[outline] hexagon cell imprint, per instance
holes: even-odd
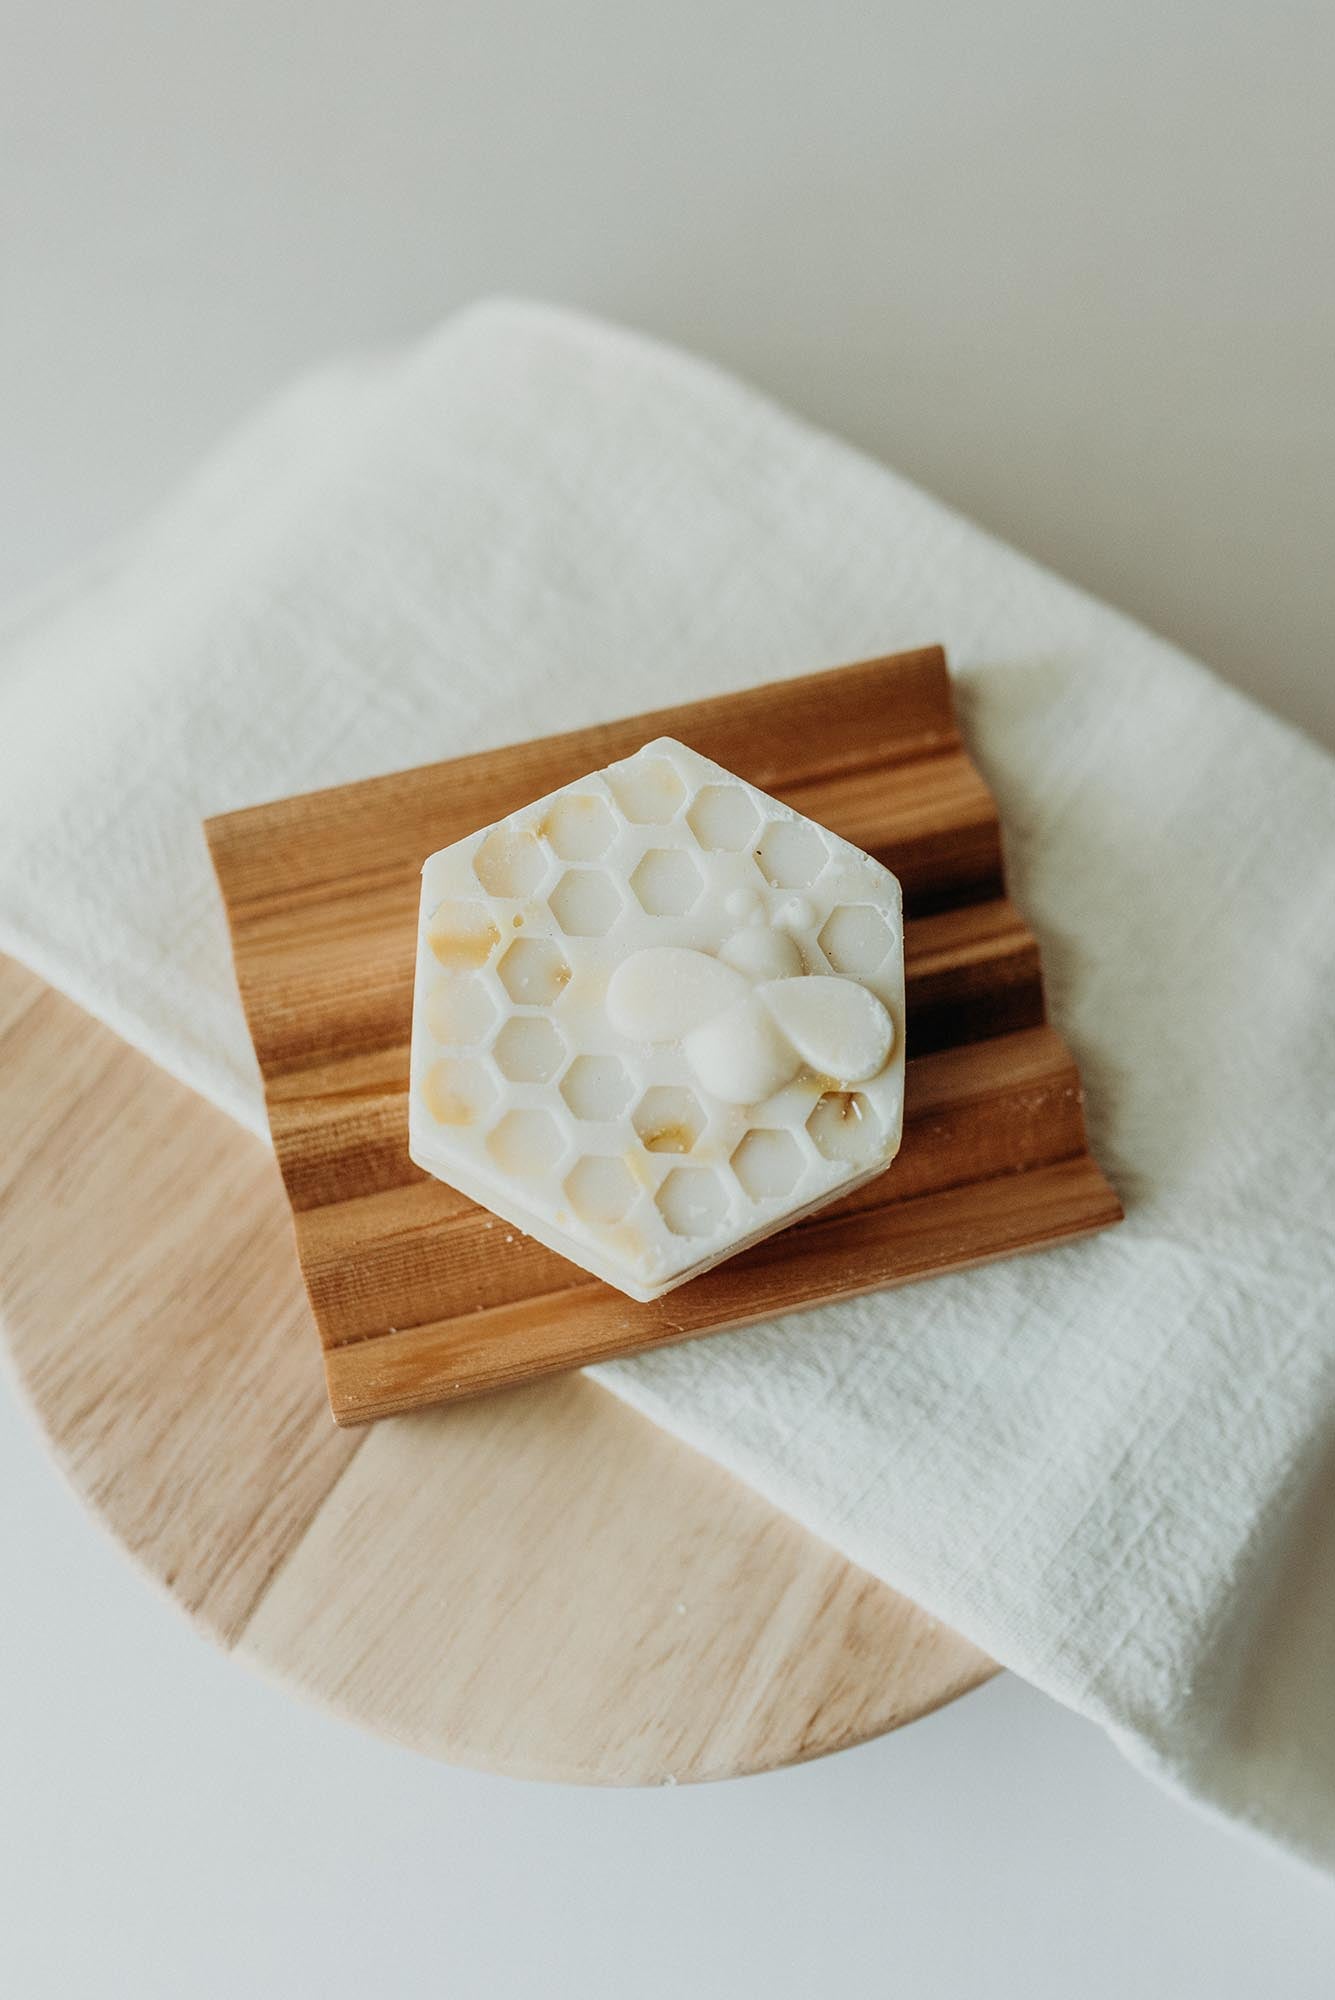
[[[902,916],[898,882],[872,858],[679,743],[665,737],[429,857],[423,871],[409,1103],[409,1149],[414,1162],[603,1281],[649,1300],[883,1170],[900,1142],[904,1073]]]

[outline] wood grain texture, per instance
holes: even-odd
[[[237,976],[263,1073],[274,1145],[295,1218],[298,1252],[323,1346],[331,1408],[347,1424],[521,1383],[554,1372],[1064,1240],[1116,1222],[1121,1206],[1087,1152],[1076,1065],[1046,1019],[1037,941],[1006,897],[997,809],[959,737],[943,653],[930,648],[250,809],[209,822],[209,842],[231,922]],[[908,1071],[904,1147],[891,1170],[864,1189],[649,1305],[631,1301],[421,1172],[407,1157],[407,1086],[419,872],[427,854],[664,734],[673,735],[875,855],[898,874],[905,889]]]
[[[513,1774],[617,1785],[687,1781],[758,1771],[846,1746],[906,1722],[977,1684],[996,1669],[984,1655],[823,1545],[727,1475],[579,1376],[354,1432],[333,1427],[313,1360],[318,1352],[277,1170],[268,1151],[21,968],[0,959],[0,1321],[19,1377],[70,1480],[139,1563],[221,1645],[363,1725],[446,1759]]]

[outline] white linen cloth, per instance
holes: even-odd
[[[1102,1723],[1143,1768],[1329,1867],[1335,1857],[1335,764],[1184,656],[1015,554],[891,474],[694,360],[566,312],[502,303],[471,309],[403,357],[321,373],[281,400],[144,528],[14,622],[0,644],[0,942],[257,1132],[264,1114],[199,821],[222,809],[918,643],[946,642],[969,740],[1002,802],[1014,891],[1042,939],[1054,1016],[1082,1059],[1095,1149],[1128,1203],[1125,1226],[1087,1243],[603,1367],[600,1379],[1051,1694]]]

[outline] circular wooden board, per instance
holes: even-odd
[[[996,1670],[983,1654],[798,1527],[728,1475],[579,1376],[349,1432],[332,1425],[278,1171],[266,1149],[22,968],[0,960],[0,1118],[6,1138],[0,1197],[0,1319],[21,1379],[69,1478],[124,1545],[218,1643],[358,1723],[451,1761],[528,1777],[609,1784],[687,1782],[762,1770],[832,1751],[900,1725],[967,1691]]]

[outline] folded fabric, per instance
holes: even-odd
[[[1143,1768],[1328,1866],[1335,1865],[1335,1095],[1335,764],[1174,650],[1055,579],[887,472],[701,364],[569,313],[502,303],[465,312],[404,357],[321,373],[282,400],[145,528],[15,621],[0,641],[0,942],[257,1132],[264,1116],[199,821],[225,808],[921,642],[948,645],[968,738],[1002,804],[1015,895],[1042,939],[1055,1017],[1084,1065],[1094,1146],[1129,1207],[1126,1225],[1096,1241],[604,1367],[600,1379],[1041,1687],[1104,1725]]]

